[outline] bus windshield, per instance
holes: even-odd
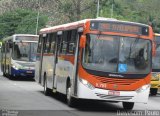
[[[150,55],[151,57],[151,41],[138,38],[128,37],[118,36],[102,35],[88,34],[87,36],[87,40],[85,49],[83,55],[83,64],[84,68],[92,70],[100,71],[105,72],[119,73],[128,74],[147,74],[150,72],[151,68],[151,60]]]
[[[156,36],[155,38],[156,46],[156,54],[152,59],[152,66],[153,70],[156,69],[160,69],[160,36]]]
[[[36,51],[38,43],[34,42],[16,42],[18,43],[14,43],[13,48],[13,50],[12,55],[14,60],[27,61],[31,62],[35,62],[36,60]]]

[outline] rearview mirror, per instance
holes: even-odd
[[[86,42],[86,36],[84,35],[82,35],[80,39],[80,48],[85,48]]]

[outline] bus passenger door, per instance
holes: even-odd
[[[9,42],[7,42],[9,41],[5,42],[5,54],[4,58],[5,56],[4,60],[5,58],[4,65],[4,72],[5,76],[8,76],[9,70],[9,65],[10,53]]]
[[[53,60],[54,65],[53,66],[53,92],[54,90],[55,89],[57,88],[56,84],[57,86],[57,81],[56,77],[57,67],[58,60],[58,56],[61,46],[60,47],[61,39],[62,39],[61,34],[63,32],[58,32],[58,34],[56,38],[56,40],[55,44],[56,42],[55,47],[55,53],[54,51],[55,55],[53,56],[55,56]],[[59,33],[60,33],[60,34],[59,35]]]
[[[1,50],[2,48],[1,53],[1,70],[3,73],[4,76],[5,74],[5,61],[6,51],[6,47],[4,42],[2,45],[2,46]]]
[[[43,42],[44,40],[42,35],[41,34],[39,40],[38,45],[36,59],[35,72],[35,79],[38,83],[42,84],[42,78],[41,80],[42,76],[41,78],[42,65],[43,53]]]

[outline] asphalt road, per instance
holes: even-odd
[[[0,72],[0,116],[110,116],[115,115],[113,116],[122,115],[131,115],[128,113],[129,114],[124,114],[124,111],[121,103],[111,103],[95,101],[83,101],[79,102],[79,104],[76,108],[72,108],[68,107],[65,100],[65,96],[64,96],[60,94],[48,96],[43,95],[43,87],[42,87],[34,81],[32,80],[21,79],[15,80],[11,80],[5,77],[4,78]],[[160,94],[156,95],[158,96],[150,96],[149,99],[148,104],[144,104],[136,103],[133,110],[137,113],[142,111],[143,115],[147,115],[145,111],[154,110],[159,110],[159,114],[157,115],[160,115]],[[137,115],[137,116],[142,114],[134,114],[132,113],[133,116]],[[149,115],[147,114],[148,116],[152,116],[153,114]]]

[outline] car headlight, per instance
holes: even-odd
[[[150,88],[150,84],[146,84],[148,85],[144,85],[140,88],[135,91],[138,93],[139,93],[143,92],[149,88]]]
[[[82,84],[91,89],[95,89],[96,88],[87,81],[87,80],[79,78],[79,80]]]

